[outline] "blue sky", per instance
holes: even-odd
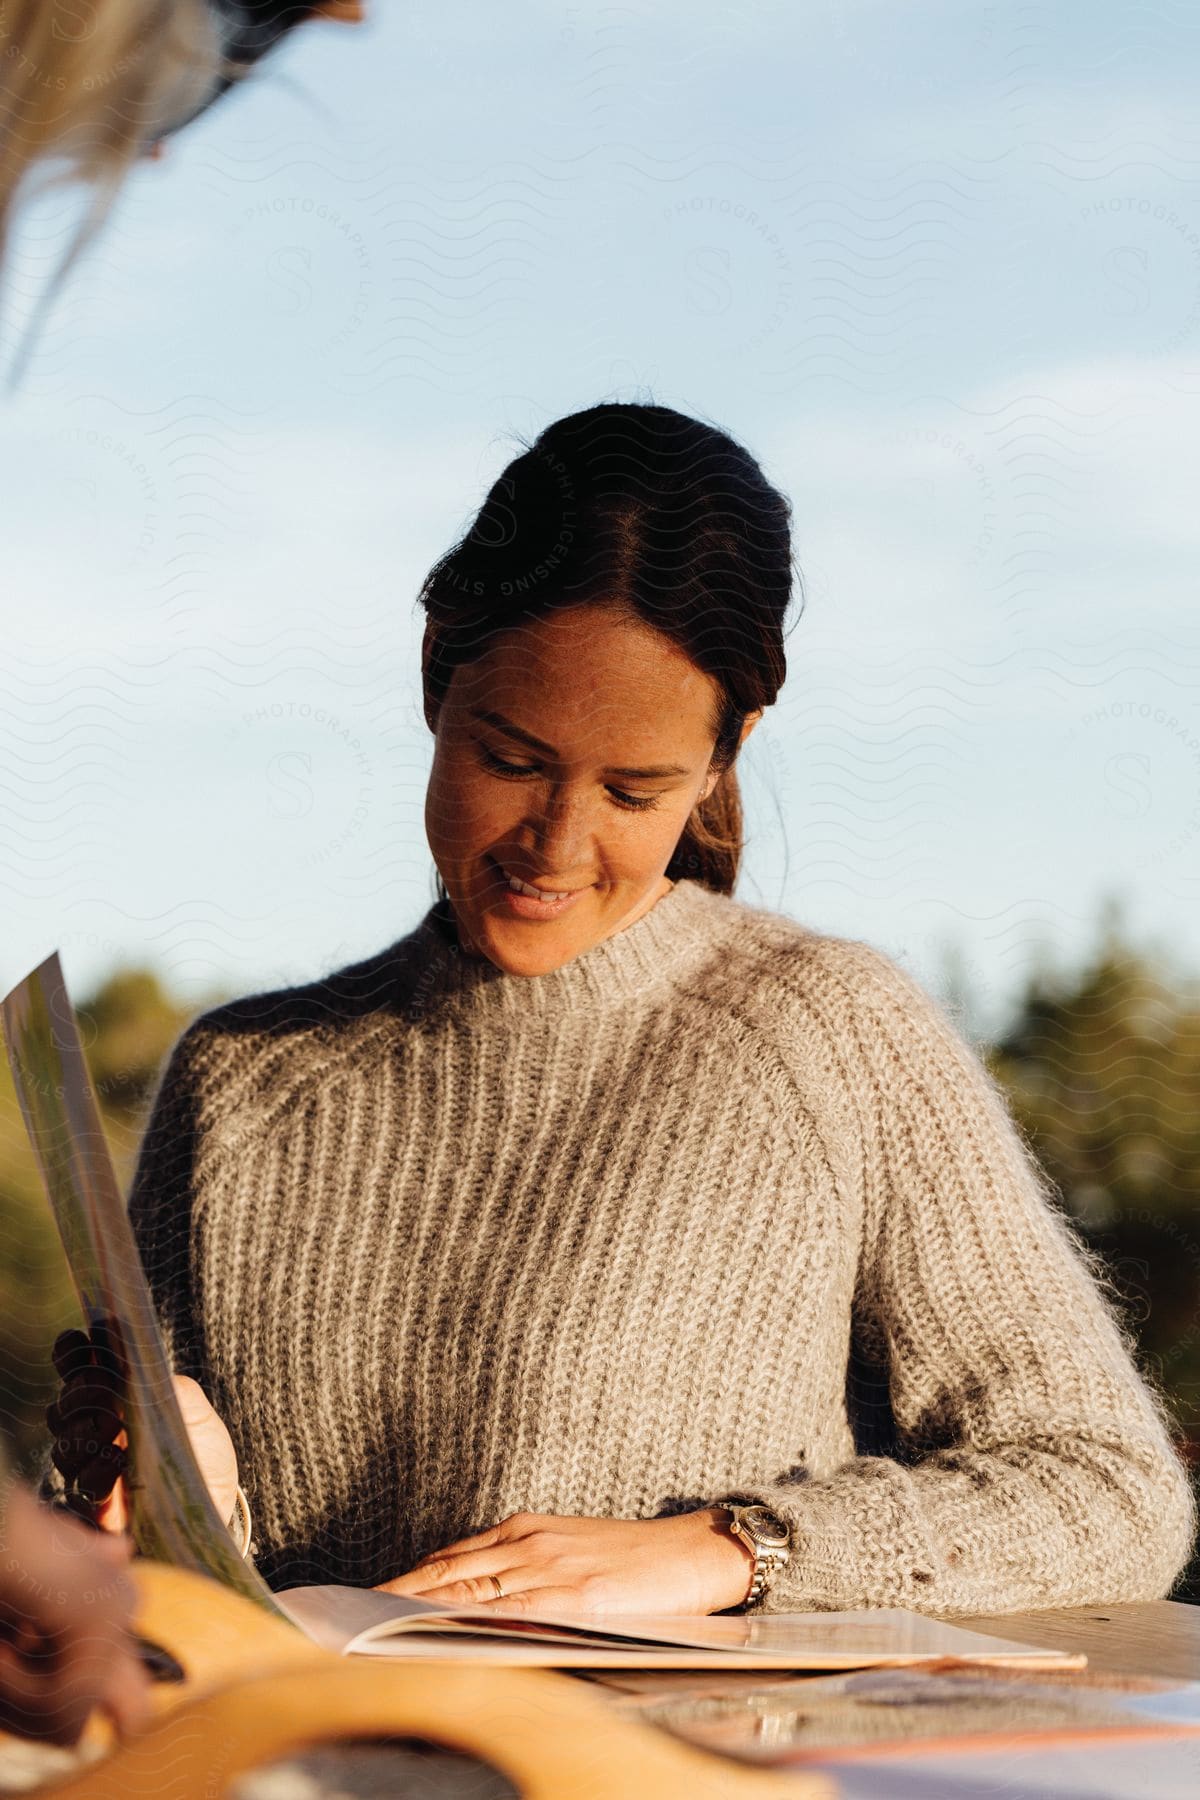
[[[309,978],[410,930],[433,895],[421,813],[431,744],[420,713],[413,598],[423,573],[459,531],[522,434],[597,398],[654,399],[718,422],[751,448],[792,501],[807,604],[789,639],[789,682],[742,761],[750,837],[740,897],[887,949],[936,989],[951,945],[989,1025],[1033,958],[1075,963],[1092,947],[1103,897],[1119,896],[1135,937],[1200,970],[1200,636],[1195,601],[1200,379],[1200,141],[1193,109],[1200,24],[1188,8],[843,4],[443,7],[377,3],[367,29],[313,28],[132,184],[103,236],[51,307],[21,386],[0,405],[0,489],[5,505],[1,846],[5,988],[56,946],[78,994],[120,960],[151,961],[186,998]],[[28,208],[14,247],[3,344],[8,354],[77,217],[61,194]]]

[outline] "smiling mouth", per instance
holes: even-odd
[[[583,888],[553,888],[549,886],[536,887],[524,882],[518,877],[509,874],[493,859],[494,866],[503,879],[508,890],[537,902],[548,905],[565,900],[584,890]]]
[[[508,883],[510,890],[533,899],[547,902],[564,899],[570,897],[571,893],[579,891],[566,889],[558,891],[548,889],[544,890],[529,886],[515,877],[509,876]]]

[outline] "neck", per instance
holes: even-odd
[[[626,1002],[643,996],[662,982],[669,982],[705,951],[712,924],[712,909],[733,903],[690,880],[672,883],[652,905],[617,931],[584,948],[559,967],[535,976],[514,975],[461,942],[449,897],[439,899],[419,929],[420,988],[426,999],[468,1004],[478,1016],[521,1018]]]

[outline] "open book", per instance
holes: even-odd
[[[1084,1667],[1086,1656],[1041,1651],[961,1628],[901,1608],[747,1616],[727,1615],[675,1617],[655,1615],[507,1617],[490,1607],[448,1607],[365,1589],[326,1585],[289,1589],[276,1597],[285,1612],[314,1639],[343,1654],[461,1658],[468,1644],[472,1657],[506,1663],[605,1668],[838,1670],[927,1664],[934,1660],[1058,1669]]]
[[[122,1361],[125,1380],[124,1420],[130,1450],[126,1486],[137,1550],[164,1562],[210,1575],[339,1653],[462,1658],[576,1667],[768,1668],[831,1669],[909,1664],[945,1658],[1047,1668],[1081,1667],[1086,1657],[1013,1644],[896,1608],[754,1616],[509,1618],[489,1606],[448,1608],[356,1587],[316,1586],[274,1593],[235,1549],[192,1454],[149,1292],[104,1134],[58,955],[54,953],[0,1001],[0,1013],[16,1094],[89,1329],[103,1320]]]

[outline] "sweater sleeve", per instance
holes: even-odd
[[[128,1204],[128,1215],[171,1370],[204,1382],[203,1357],[195,1325],[190,1274],[195,1161],[199,1142],[202,1073],[208,1038],[201,1021],[193,1022],[178,1040],[159,1079],[139,1149]]]
[[[887,1380],[896,1455],[858,1455],[822,1479],[751,1488],[722,1498],[767,1504],[793,1528],[792,1558],[756,1611],[889,1607],[966,1615],[1164,1598],[1189,1558],[1197,1516],[1186,1470],[1172,1446],[1163,1401],[1141,1376],[1102,1269],[1058,1207],[1052,1185],[1024,1143],[1000,1086],[934,1000],[897,965],[870,945],[844,940],[834,961],[835,1015],[852,1022],[843,1050],[862,1142],[863,1222],[855,1313]]]

